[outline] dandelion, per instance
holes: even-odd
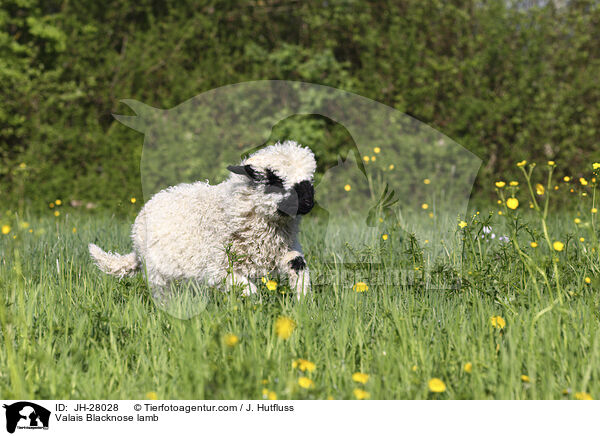
[[[54,202],[50,202],[49,204],[49,208],[54,208],[55,206]]]
[[[377,154],[380,153],[381,150],[380,147],[374,147],[373,151]]]
[[[580,237],[579,240],[581,242],[585,242],[585,238],[584,237]]]
[[[369,289],[367,284],[364,282],[358,282],[353,286],[353,290],[356,292],[364,292],[368,290]]]
[[[591,213],[595,214],[596,212],[597,214],[598,209],[594,207],[594,208],[591,209]]]
[[[564,182],[568,182],[572,179],[568,176],[566,176],[563,178]]]
[[[523,160],[517,163],[517,167],[524,167],[527,163],[527,161],[525,160]]]
[[[76,227],[73,227],[72,229],[72,233],[75,234],[77,231]]]
[[[370,394],[367,392],[361,389],[356,388],[356,389],[353,390],[353,393],[356,399],[361,400],[369,399],[370,398]]]
[[[233,347],[238,344],[239,340],[238,336],[234,335],[236,334],[229,333],[225,335],[224,340],[225,344],[230,347]]]
[[[369,375],[364,373],[358,372],[357,372],[352,375],[352,380],[359,383],[362,383],[363,385],[367,383],[369,379]]]
[[[538,243],[534,241],[533,240],[530,244],[531,248],[536,248],[538,247]]]
[[[265,391],[263,388],[263,398],[273,401],[277,400],[277,396],[275,392],[267,389],[265,394],[264,390]]]
[[[310,379],[306,377],[300,377],[298,380],[298,382],[299,386],[305,389],[309,389],[313,387],[314,387],[314,382]]]
[[[600,163],[593,163],[592,166],[594,170],[599,169],[600,169]]]
[[[545,191],[545,189],[543,185],[538,183],[535,187],[536,191],[536,194],[540,196],[544,195]]]
[[[135,197],[131,197],[130,200],[131,203],[134,204],[135,204],[137,200],[136,199]]]
[[[412,371],[415,372],[418,370],[418,366],[417,365],[413,365],[411,368]]]
[[[299,358],[300,359],[297,359],[292,362],[292,366],[293,368],[297,368],[301,371],[313,372],[316,368],[316,365],[312,362],[308,360]]]
[[[57,209],[57,211],[54,211],[54,216],[57,217],[61,214],[60,213]]]
[[[579,179],[581,185],[583,186],[587,186],[588,184],[587,180],[583,177]]]
[[[579,224],[581,223],[581,219],[579,218],[575,218],[574,220],[575,224]]]
[[[515,187],[519,185],[520,184],[516,181],[512,181],[508,184],[511,186]]]
[[[25,164],[27,163],[23,162],[19,164],[19,168],[21,169],[25,169],[27,165]]]
[[[387,234],[383,234],[382,237],[382,238],[385,242],[388,238],[388,235]]]
[[[276,281],[272,280],[267,280],[269,281],[266,281],[265,285],[269,291],[275,291],[277,288],[278,284]]]
[[[504,329],[504,328],[506,325],[506,321],[500,316],[492,316],[490,320],[493,327],[497,328],[498,329]]]
[[[591,282],[591,278],[589,277],[585,277],[584,281],[585,281],[586,284],[590,284]]]
[[[275,328],[277,336],[282,339],[288,339],[291,335],[296,327],[296,323],[292,319],[288,317],[283,316],[278,318],[275,324]]]
[[[550,167],[551,165],[551,167],[556,165],[555,161],[554,161],[551,160],[547,162]]]
[[[427,185],[429,185],[431,182],[431,180],[427,178],[423,180],[423,183]]]
[[[368,163],[370,159],[369,156],[364,156],[363,158],[364,162]]]
[[[56,199],[55,201],[55,205],[58,206],[59,206],[63,203],[62,202],[60,199]]]
[[[428,385],[430,391],[436,393],[440,393],[445,392],[446,388],[445,384],[441,379],[437,378],[433,378],[429,380]]]
[[[435,215],[431,212],[428,214],[429,218],[433,218],[434,216]]]
[[[393,170],[395,166],[392,164],[390,164],[388,168],[389,170]]]
[[[526,375],[521,375],[521,377],[520,377],[523,382],[528,383],[530,382],[530,377]]]
[[[506,200],[506,204],[508,208],[513,210],[517,208],[519,206],[519,202],[517,198],[512,197]]]
[[[146,393],[146,399],[151,400],[157,400],[158,398],[157,393],[153,391]]]
[[[578,400],[593,400],[593,398],[589,393],[583,392],[578,392],[575,394],[575,398]]]
[[[348,192],[351,190],[351,186],[350,184],[346,184],[344,187],[344,189],[347,193]]]
[[[8,225],[3,225],[1,229],[1,231],[3,235],[7,235],[11,231],[11,227]]]
[[[505,187],[506,183],[503,181],[497,181],[495,184],[496,187],[501,188]]]
[[[458,225],[461,229],[466,227],[467,225],[467,223],[463,220],[464,221],[460,221]]]
[[[563,250],[564,248],[564,243],[563,243],[559,241],[555,241],[553,244],[553,246],[554,250],[559,252]]]
[[[429,207],[430,206],[426,203],[423,203],[421,206],[423,210],[427,210]]]
[[[371,160],[372,162],[376,161],[376,156],[371,156]]]
[[[470,362],[468,362],[464,364],[463,368],[465,372],[470,374],[472,371],[472,363]]]

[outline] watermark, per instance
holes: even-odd
[[[146,276],[160,306],[179,317],[191,317],[203,309],[212,289],[238,273],[241,288],[248,293],[256,292],[256,281],[269,274],[266,266],[271,265],[275,274],[287,268],[299,293],[305,292],[299,281],[309,281],[313,286],[326,285],[344,275],[378,266],[388,280],[404,284],[436,282],[438,287],[454,288],[457,282],[452,274],[444,281],[432,280],[431,272],[446,259],[449,248],[462,243],[457,234],[457,223],[465,217],[472,186],[481,163],[479,158],[446,136],[425,124],[388,106],[355,94],[320,85],[286,81],[255,81],[222,87],[201,94],[169,110],[157,109],[133,100],[123,100],[137,114],[133,116],[115,115],[120,122],[144,134],[141,175],[145,202],[163,206],[148,207],[137,230],[137,252],[144,252]],[[281,125],[289,126],[298,115],[318,115],[344,128],[348,137],[334,149],[303,142],[292,129],[277,129]],[[296,267],[281,266],[286,253],[278,254],[275,239],[261,239],[261,235],[276,234],[284,225],[268,214],[276,210],[265,204],[277,195],[281,205],[285,200],[290,220],[301,223],[299,240],[290,242],[289,252],[297,252]],[[316,175],[311,179],[311,166],[300,153],[266,153],[259,159],[250,156],[278,142],[296,141],[316,152]],[[253,229],[234,212],[245,206],[246,199],[253,202]],[[240,269],[232,262],[225,246],[231,243],[236,247]],[[320,264],[302,264],[311,251],[319,251]],[[415,265],[396,265],[399,252],[406,253]],[[173,243],[156,248],[156,241],[173,238]],[[418,268],[422,279],[416,280],[413,266]],[[301,205],[311,211],[303,215]],[[183,286],[192,292],[178,292]],[[249,185],[253,190],[241,195]],[[453,259],[454,266],[460,263],[460,259]],[[265,226],[261,234],[258,223]]]

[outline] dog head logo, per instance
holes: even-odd
[[[31,402],[22,401],[7,405],[2,405],[6,410],[6,428],[9,433],[14,433],[16,429],[48,429],[49,425],[50,411],[43,407]]]

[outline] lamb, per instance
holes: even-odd
[[[95,263],[101,271],[120,278],[133,275],[143,267],[155,297],[162,296],[170,283],[180,280],[196,280],[215,287],[225,285],[224,290],[230,290],[235,286],[241,286],[245,295],[258,292],[255,281],[272,273],[278,273],[287,276],[299,299],[310,291],[310,273],[297,237],[301,216],[307,214],[314,206],[313,176],[317,166],[312,150],[293,141],[284,141],[261,149],[243,160],[240,165],[227,167],[231,173],[228,179],[217,185],[200,182],[176,185],[158,192],[144,206],[135,220],[132,229],[133,252],[123,255],[104,251],[95,244],[89,244],[89,251]],[[231,252],[235,253],[236,260],[230,269]]]

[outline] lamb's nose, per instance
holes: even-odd
[[[310,181],[302,181],[302,182],[295,184],[293,188],[297,194],[298,200],[298,214],[302,215],[308,213],[313,208],[314,204],[314,187]]]

